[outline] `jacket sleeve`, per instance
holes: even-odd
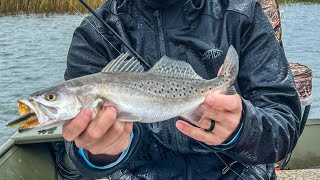
[[[110,60],[114,58],[113,56],[117,54],[114,48],[97,32],[95,28],[96,28],[103,34],[104,34],[109,41],[111,41],[114,46],[117,46],[117,43],[111,35],[102,28],[99,29],[100,26],[92,16],[88,16],[82,23],[75,31],[69,50],[67,61],[67,68],[65,72],[65,79],[67,80],[99,72]],[[74,142],[65,142],[66,146],[67,153],[73,163],[77,168],[82,175],[88,178],[106,177],[126,165],[126,164],[135,154],[141,134],[139,129],[139,125],[135,124],[133,130],[134,135],[129,148],[125,156],[120,162],[107,169],[100,169],[89,167],[88,164],[82,156],[80,155],[79,150],[76,146]],[[91,26],[94,25],[95,29]]]
[[[298,139],[298,126],[301,115],[301,109],[298,95],[294,83],[292,74],[282,48],[278,44],[273,30],[269,22],[265,16],[259,4],[256,4],[253,16],[249,23],[242,27],[242,31],[239,57],[240,61],[240,67],[237,82],[239,86],[241,96],[243,97],[243,110],[242,121],[243,129],[238,139],[232,146],[220,149],[237,161],[244,163],[255,164],[263,164],[276,162],[284,158],[294,147]]]

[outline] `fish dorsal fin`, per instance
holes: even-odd
[[[183,61],[175,60],[169,57],[165,56],[164,56],[147,72],[150,73],[157,74],[166,75],[188,79],[197,79],[202,80],[204,79],[197,74],[189,63]]]
[[[140,63],[135,57],[133,57],[128,60],[126,59],[129,57],[129,53],[124,53],[126,54],[120,54],[117,58],[113,60],[109,63],[102,69],[101,73],[118,72],[143,72],[144,70],[144,68]]]

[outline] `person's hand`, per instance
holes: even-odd
[[[93,120],[92,117],[92,111],[87,109],[82,110],[75,118],[68,123],[64,125],[62,130],[62,134],[65,140],[70,141],[75,141],[76,147],[88,150],[91,154],[98,155],[96,154],[114,155],[118,155],[125,151],[129,145],[130,141],[130,134],[133,127],[133,123],[127,123],[116,121],[117,112],[115,108],[109,106],[104,108]]]
[[[203,110],[204,108],[204,113],[202,117],[199,122],[191,122],[199,127],[194,127],[188,123],[181,120],[177,121],[176,126],[181,132],[190,137],[194,139],[205,143],[209,145],[220,145],[230,137],[238,127],[240,122],[242,111],[242,104],[240,96],[238,94],[232,95],[227,95],[210,93],[206,98],[204,103],[200,105]],[[215,126],[213,130],[209,132],[205,131],[205,129],[209,129],[211,126],[211,122],[213,119],[215,122]]]

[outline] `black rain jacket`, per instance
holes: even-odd
[[[284,158],[294,147],[298,138],[298,125],[301,114],[299,99],[295,87],[292,75],[282,48],[278,44],[273,30],[262,10],[261,6],[254,0],[177,0],[160,3],[156,0],[108,0],[95,11],[114,29],[149,63],[153,65],[164,55],[190,63],[198,74],[206,79],[214,78],[223,62],[230,44],[234,46],[239,55],[240,67],[237,79],[236,89],[243,99],[243,115],[242,119],[243,127],[240,137],[234,144],[227,146],[209,146],[186,136],[176,129],[175,125],[176,119],[150,124],[134,123],[134,136],[127,155],[121,162],[111,169],[101,170],[90,168],[78,154],[74,143],[66,143],[66,148],[71,160],[82,174],[88,178],[107,177],[111,179],[142,179],[161,180],[174,179],[178,180],[223,179],[275,179],[274,163]],[[96,19],[90,14],[75,31],[68,55],[67,68],[65,75],[66,80],[86,75],[100,72],[103,67],[119,55],[116,49],[124,53],[128,50]]]

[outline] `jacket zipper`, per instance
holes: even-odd
[[[157,26],[156,30],[157,28],[158,42],[159,42],[158,45],[158,49],[160,53],[160,57],[164,56],[166,55],[166,51],[165,38],[164,27],[162,19],[162,15],[161,11],[157,10],[154,13],[155,18],[156,16]]]

